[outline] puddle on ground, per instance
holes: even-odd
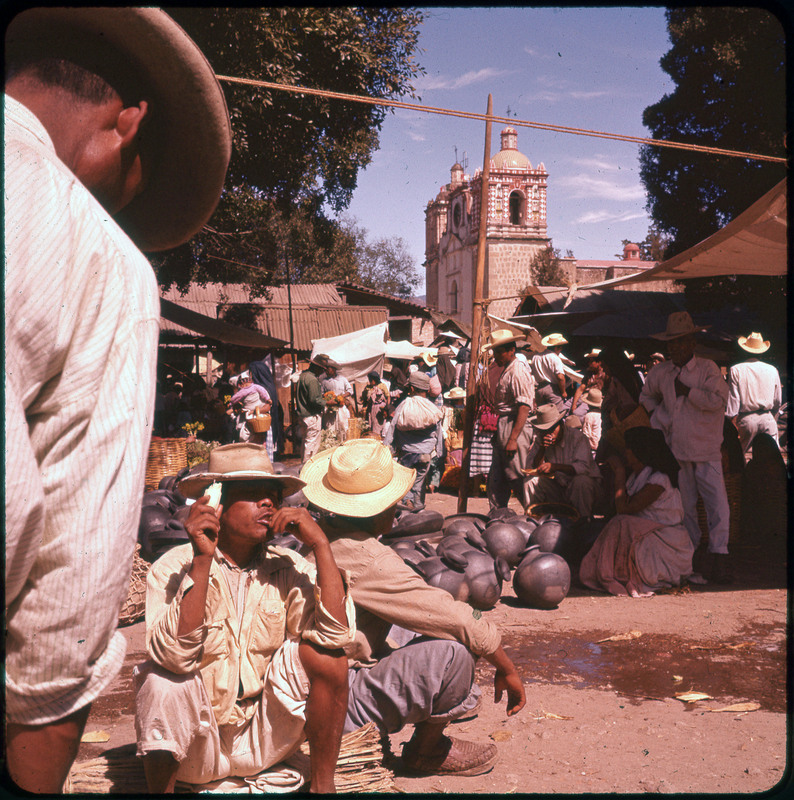
[[[764,710],[786,713],[786,635],[785,624],[754,624],[728,640],[699,642],[670,635],[644,634],[635,640],[599,642],[612,634],[605,632],[517,635],[504,632],[502,644],[525,681],[569,685],[581,688],[612,689],[636,705],[648,699],[672,698],[676,693],[694,689],[711,695],[717,703],[757,701]],[[682,681],[674,682],[673,675],[682,676]],[[693,649],[693,646],[707,646],[711,649]]]

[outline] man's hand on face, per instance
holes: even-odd
[[[302,542],[313,549],[317,546],[323,544],[328,544],[328,539],[320,527],[311,516],[306,508],[300,507],[290,507],[284,506],[274,512],[269,525],[274,536],[288,533],[293,535]]]
[[[224,507],[220,504],[217,511],[209,504],[209,497],[205,495],[192,504],[185,523],[185,527],[193,547],[194,556],[213,556],[217,546],[220,523],[220,517]]]

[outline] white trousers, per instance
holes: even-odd
[[[321,420],[321,415],[316,415],[301,419],[301,428],[303,436],[303,445],[302,462],[304,463],[319,451],[320,441],[322,429]]]
[[[727,554],[728,548],[730,513],[728,500],[723,476],[721,460],[706,462],[679,461],[681,468],[678,476],[679,488],[685,515],[684,524],[696,549],[703,535],[698,522],[697,507],[698,494],[702,497],[706,513],[709,536],[708,552]]]
[[[751,459],[751,444],[756,435],[760,433],[768,433],[778,442],[778,429],[777,424],[771,412],[757,413],[737,417],[737,429],[739,438],[746,460]]]

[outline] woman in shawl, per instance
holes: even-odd
[[[372,433],[381,436],[384,422],[384,410],[389,400],[389,396],[384,386],[381,382],[381,376],[374,371],[367,374],[368,384],[364,391],[364,394],[362,399],[370,427]]]
[[[452,361],[452,349],[446,345],[441,345],[438,349],[438,356],[436,364],[436,373],[440,381],[442,393],[446,393],[455,385],[456,371],[455,366]]]
[[[580,565],[579,579],[585,586],[617,595],[640,597],[650,596],[658,589],[677,585],[692,573],[693,544],[683,523],[684,513],[678,487],[679,464],[666,444],[661,431],[646,427],[634,427],[625,432],[625,458],[630,472],[628,476],[623,462],[615,455],[611,460],[615,477],[615,506],[619,514],[608,522]]]
[[[279,453],[283,452],[284,438],[281,416],[281,409],[276,386],[272,371],[264,359],[249,362],[248,369],[254,383],[263,386],[271,400],[271,407],[269,412],[271,416],[271,426],[268,432],[272,437],[273,450]]]

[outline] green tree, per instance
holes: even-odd
[[[644,240],[638,243],[641,260],[659,262],[663,261],[670,242],[670,237],[661,231],[656,223],[652,223]],[[622,242],[623,247],[633,241],[625,238]],[[622,259],[624,254],[622,251],[620,254],[616,254],[615,258]]]
[[[408,299],[419,285],[421,280],[415,266],[415,262],[402,237],[379,238],[372,241],[367,241],[367,231],[359,226],[355,220],[347,219],[343,226],[345,231],[355,242],[355,259],[357,270],[356,281],[362,285],[389,294]]]
[[[643,120],[653,137],[785,157],[786,105],[785,33],[778,19],[765,9],[748,7],[680,7],[666,11],[671,48],[659,62],[675,83],[675,89],[644,111]],[[648,145],[640,150],[641,174],[648,196],[648,210],[660,234],[669,237],[668,258],[703,240],[734,218],[786,175],[782,164],[697,153]],[[753,309],[777,315],[779,324],[785,315],[784,280],[734,277],[686,281],[688,303],[694,311],[740,300]]]
[[[538,286],[559,286],[568,285],[569,281],[561,264],[560,251],[551,245],[536,252],[530,262],[530,275],[534,284]],[[571,255],[569,250],[567,256]]]
[[[288,273],[302,280],[354,279],[351,241],[325,209],[338,213],[350,203],[360,169],[368,164],[379,143],[378,136],[387,108],[227,82],[222,82],[232,122],[233,150],[225,190],[210,224],[186,246],[152,258],[160,284],[185,286],[192,281],[240,279],[246,274],[240,263],[255,267],[247,278],[258,289],[270,283],[282,283]],[[319,8],[195,8],[173,7],[166,9],[200,46],[218,75],[268,81],[381,98],[415,97],[411,81],[423,71],[415,60],[422,13],[412,9],[331,7]]]

